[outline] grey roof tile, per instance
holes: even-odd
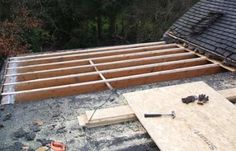
[[[236,0],[201,0],[196,4],[170,27],[170,30],[174,31],[178,37],[182,38],[198,45],[210,51],[218,54],[223,57],[229,57],[229,59],[236,61]],[[200,27],[200,25],[206,22],[202,22],[209,18],[209,12],[213,12],[211,11],[216,12],[223,13],[223,16],[217,18],[212,22],[208,25]],[[193,31],[194,27],[203,28],[204,30],[200,32],[193,36]]]
[[[230,58],[233,60],[236,60],[236,54],[235,53],[231,55],[230,54]]]

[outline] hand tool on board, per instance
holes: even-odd
[[[175,111],[173,111],[169,114],[165,114],[151,113],[145,113],[144,116],[146,118],[159,117],[165,116],[169,116],[173,118],[173,120],[176,116]]]

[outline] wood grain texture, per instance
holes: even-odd
[[[81,49],[65,50],[60,50],[56,52],[50,52],[34,54],[26,54],[19,56],[10,58],[11,61],[16,59],[19,60],[25,60],[37,58],[45,58],[53,56],[71,55],[72,54],[79,54],[91,52],[105,51],[110,50],[115,50],[120,49],[131,48],[147,46],[160,45],[165,44],[164,40],[159,42],[141,43],[136,44],[120,45],[115,46],[111,46],[96,48]]]
[[[190,52],[194,52],[197,56],[205,58],[209,61],[215,64],[219,64],[222,68],[224,68],[229,71],[234,72],[236,72],[236,68],[232,66],[228,65],[227,66],[224,62],[211,58],[208,57],[194,51],[184,47],[181,45],[177,45],[181,48],[185,48],[185,50]]]
[[[125,67],[143,65],[147,64],[164,62],[173,61],[184,59],[196,58],[196,57],[192,52],[189,52],[185,53],[175,54],[159,56],[154,56],[142,58],[126,60],[121,60],[112,62],[108,62],[96,64],[96,67],[100,70],[105,70],[118,68]],[[23,81],[36,79],[43,78],[53,77],[81,73],[90,72],[94,71],[94,69],[89,63],[88,65],[76,66],[61,68],[52,69],[48,70],[35,71],[31,72],[21,73],[6,75],[6,77],[10,77],[17,76],[17,81]]]
[[[143,52],[153,50],[157,50],[171,48],[177,48],[176,44],[168,44],[164,45],[148,46],[144,47],[132,48],[116,50],[103,51],[95,52],[91,52],[80,54],[76,54],[57,56],[45,58],[36,58],[32,59],[15,61],[11,61],[10,63],[17,63],[22,66],[37,64],[43,64],[48,63],[65,61],[83,59],[95,57],[101,57],[114,55],[123,54],[135,53],[139,52]]]
[[[98,116],[97,118],[98,122],[94,122],[92,127],[94,127],[106,125],[115,124],[126,121],[128,121],[131,119],[129,118],[132,113],[135,118],[136,116],[134,112],[129,106],[130,105],[122,105],[125,110],[125,112],[122,110],[119,115],[121,117],[125,117],[119,120],[119,121],[112,116],[114,115],[110,115],[110,118],[106,118],[101,122],[100,123],[98,119],[103,118],[102,116],[100,117]],[[225,97],[225,98],[233,103],[235,103],[235,99],[232,98],[236,98],[236,88],[232,88],[230,89],[221,90],[217,91],[217,92]],[[82,114],[78,116],[78,118],[80,126],[87,127],[89,127],[91,125],[89,121],[88,123],[87,115],[86,114]],[[101,112],[101,111],[108,114],[108,113],[112,112],[116,112],[121,110],[120,106],[114,106],[116,107],[108,108],[99,109],[95,112]],[[115,121],[113,124],[111,121],[112,118],[116,120]],[[89,112],[93,112],[91,111],[86,111]],[[91,121],[93,121],[92,119]]]
[[[135,120],[136,118],[135,114],[134,113],[128,105],[120,105],[122,106],[113,107],[102,109],[96,110],[96,111],[93,116],[92,115],[94,111],[95,110],[87,111],[86,112],[86,113],[79,116],[78,117],[79,122],[80,126],[93,127],[101,126],[106,125],[114,124],[123,122],[128,121]],[[92,116],[92,119],[91,117]]]
[[[228,89],[217,91],[221,94],[233,103],[236,103],[236,88],[230,88],[232,89]]]
[[[236,131],[235,127],[236,123],[236,109],[234,105],[228,101],[221,95],[211,88],[206,84],[202,82],[194,82],[196,83],[191,83],[166,87],[124,94],[130,106],[135,113],[137,117],[154,141],[162,151],[173,151],[171,150],[180,151],[205,151],[209,150],[232,151],[236,149]],[[185,97],[189,95],[200,94],[204,93],[210,97],[210,102],[202,106],[193,103],[187,105],[181,102],[181,98]],[[144,118],[144,113],[156,112],[161,113],[170,113],[173,109],[176,113],[176,118],[172,119],[167,117],[155,118]]]
[[[100,80],[99,76],[99,74],[101,78],[106,84],[106,78],[102,75],[104,75],[108,78],[114,78],[124,76],[128,76],[138,74],[145,74],[145,73],[161,71],[174,69],[194,66],[207,64],[207,60],[200,58],[196,58],[192,59],[189,59],[177,61],[173,61],[161,63],[142,65],[137,66],[129,67],[114,69],[105,70],[99,71],[96,66],[94,66],[96,71],[92,72],[83,73],[70,75],[53,77],[49,78],[45,78],[33,80],[19,82],[11,83],[6,83],[4,84],[5,86],[14,85],[16,91],[25,90],[29,90],[39,88],[54,86],[70,84],[76,83],[80,83],[88,81],[93,81]]]
[[[169,49],[153,50],[150,51],[133,53],[126,54],[122,54],[107,56],[98,57],[84,58],[86,59],[71,60],[56,62],[46,63],[42,64],[38,64],[23,66],[19,66],[11,68],[7,68],[7,70],[17,70],[17,73],[21,73],[28,72],[44,70],[59,68],[65,67],[69,67],[82,65],[86,65],[90,64],[89,61],[89,60],[93,60],[95,64],[99,63],[108,62],[112,62],[122,60],[126,60],[140,58],[154,56],[159,56],[163,55],[172,54],[182,53],[187,52],[182,48],[173,48]]]

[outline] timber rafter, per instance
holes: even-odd
[[[22,102],[32,100],[37,100],[63,96],[74,95],[104,90],[128,87],[130,86],[170,80],[180,79],[212,74],[224,71],[221,65],[208,59],[207,57],[196,54],[196,53],[177,44],[165,44],[165,42],[153,42],[151,43],[147,43],[127,45],[97,48],[83,50],[65,51],[38,55],[40,54],[15,57],[9,59],[5,77],[6,78],[2,95],[3,97],[2,103],[9,103],[9,98],[14,98],[15,101]]]

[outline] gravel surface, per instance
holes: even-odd
[[[23,147],[30,148],[27,150],[35,150],[43,144],[45,145],[52,140],[61,141],[67,145],[69,151],[79,151],[102,150],[106,151],[115,150],[127,150],[131,151],[158,150],[158,148],[142,126],[138,121],[128,122],[112,125],[94,128],[86,129],[81,128],[78,123],[77,116],[87,110],[91,110],[100,105],[105,101],[109,100],[102,108],[126,104],[126,102],[122,96],[118,96],[109,90],[96,93],[79,95],[55,99],[50,99],[22,104],[6,105],[1,107],[0,112],[0,138],[0,151],[16,151]],[[120,94],[135,91],[172,85],[197,81],[203,81],[205,82],[216,90],[236,87],[236,75],[232,73],[227,72],[209,76],[205,76],[194,78],[157,83],[139,86],[123,89],[116,91]]]

